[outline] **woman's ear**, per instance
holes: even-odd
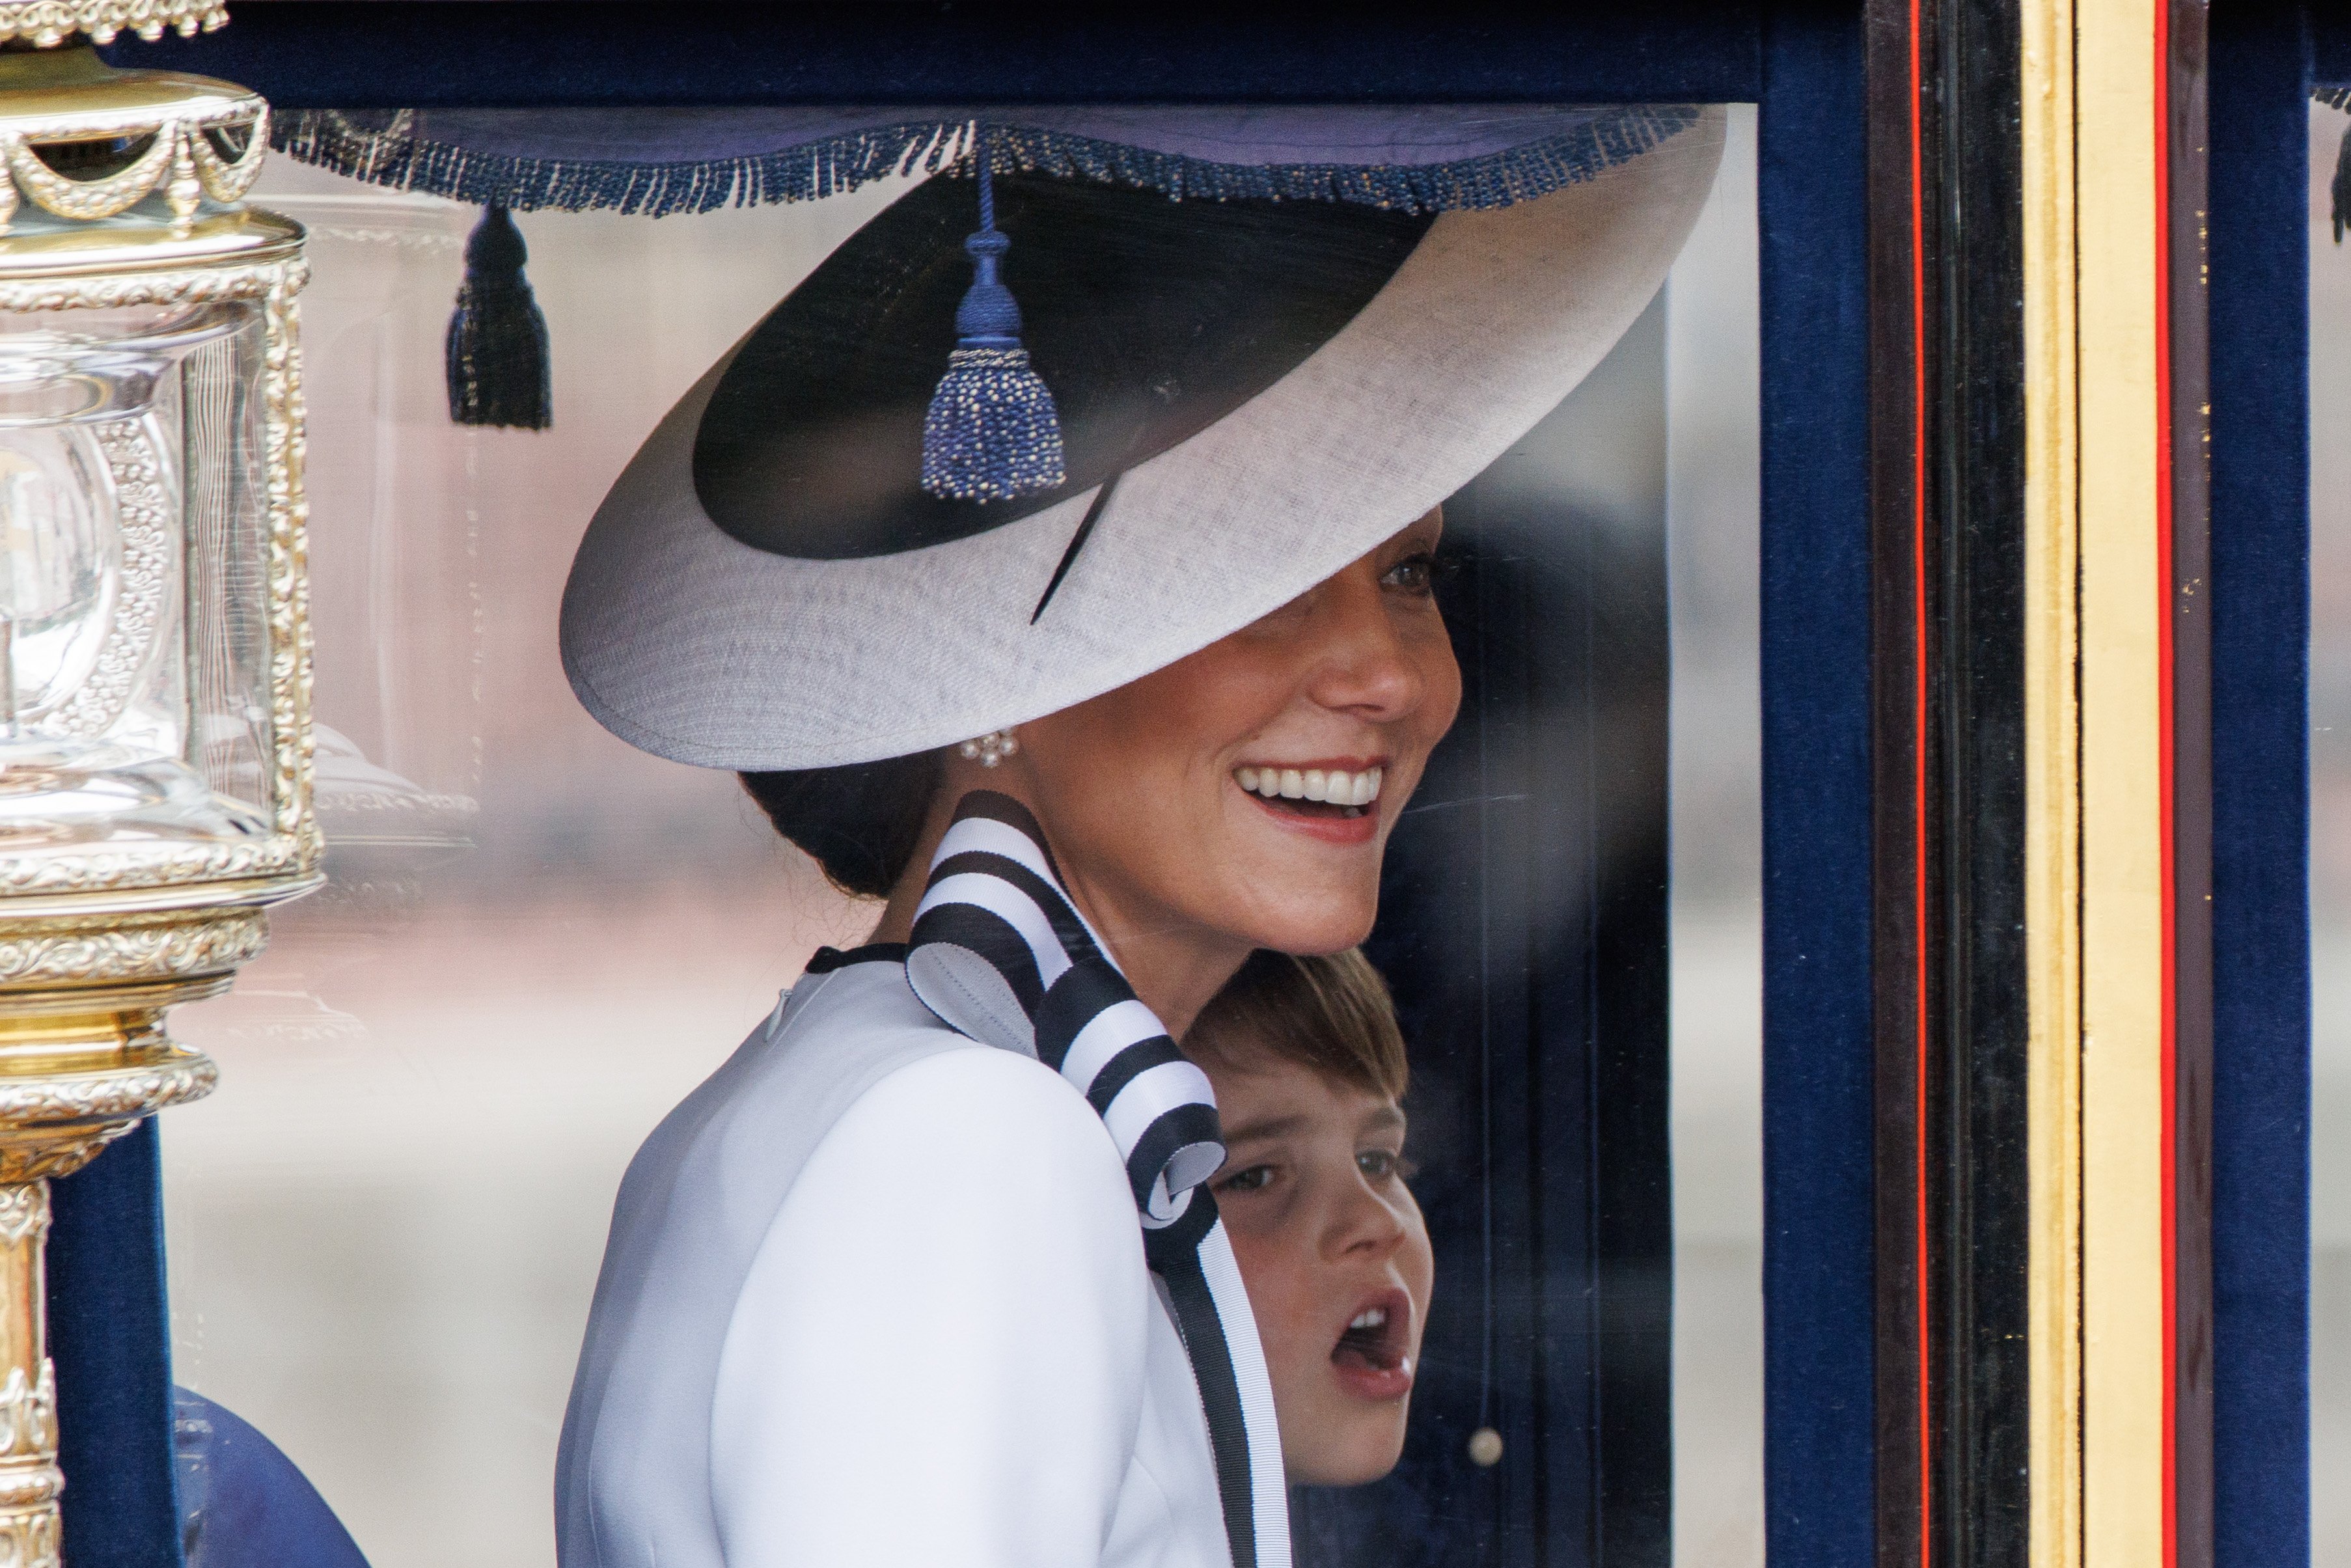
[[[1009,796],[1035,812],[1038,806],[1029,757],[1013,730],[1000,730],[940,749],[940,781],[931,799],[920,833],[870,939],[880,942],[904,942],[911,932],[914,916],[927,884],[931,864],[964,797],[973,789],[990,789]],[[996,759],[992,767],[986,759],[991,750]]]

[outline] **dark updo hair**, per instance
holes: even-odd
[[[943,753],[934,750],[885,760],[817,769],[740,773],[742,785],[783,837],[811,855],[832,885],[852,895],[885,898],[895,887],[915,849],[943,774]]]

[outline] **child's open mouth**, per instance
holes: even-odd
[[[1354,820],[1365,816],[1379,795],[1384,769],[1378,766],[1364,769],[1290,768],[1269,765],[1245,765],[1234,769],[1233,778],[1242,789],[1258,796],[1278,810],[1308,818]]]
[[[1410,1343],[1411,1302],[1402,1291],[1388,1291],[1362,1305],[1342,1332],[1330,1358],[1343,1385],[1367,1398],[1384,1400],[1403,1397],[1411,1388],[1415,1373],[1406,1349]]]

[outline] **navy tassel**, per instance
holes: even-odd
[[[2351,225],[2351,129],[2346,129],[2338,154],[2338,158],[2331,186],[2333,238],[2337,246],[2342,243],[2346,228]]]
[[[956,311],[957,341],[925,417],[922,486],[941,498],[989,502],[1051,489],[1065,483],[1063,447],[1056,406],[1049,390],[1029,363],[1019,306],[998,277],[998,267],[1010,241],[996,229],[988,152],[983,141],[977,150],[980,227],[964,244],[974,263],[975,279]]]
[[[446,335],[446,376],[450,417],[458,424],[545,429],[551,424],[549,345],[547,324],[522,270],[528,256],[522,236],[504,206],[487,206],[465,245],[466,271]]]

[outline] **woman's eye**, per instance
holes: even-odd
[[[1432,552],[1423,551],[1401,559],[1390,568],[1383,579],[1383,585],[1418,597],[1424,597],[1432,593],[1438,569],[1437,559]]]
[[[1219,1180],[1216,1189],[1220,1192],[1253,1192],[1260,1190],[1270,1184],[1274,1173],[1270,1166],[1257,1166],[1245,1168]]]
[[[1367,1177],[1375,1181],[1384,1181],[1401,1174],[1402,1160],[1399,1155],[1387,1151],[1375,1149],[1364,1151],[1357,1155],[1356,1161],[1359,1170]]]

